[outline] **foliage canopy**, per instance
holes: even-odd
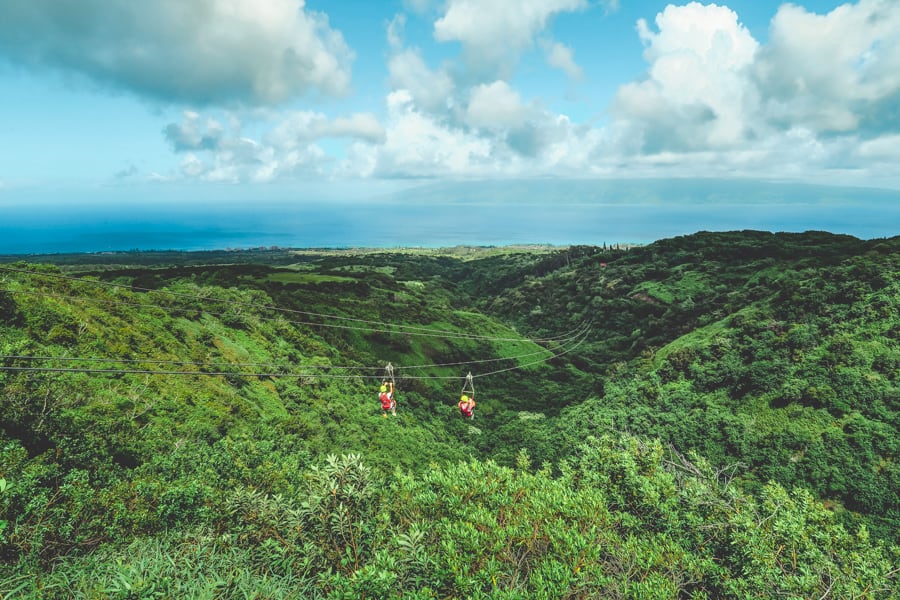
[[[614,598],[887,597],[896,592],[900,495],[900,238],[865,241],[822,233],[780,234],[745,232],[695,234],[636,248],[476,249],[441,252],[258,252],[211,257],[142,254],[42,257],[42,263],[0,263],[0,595],[4,597],[209,597]],[[383,418],[376,397],[382,366],[399,365],[397,418]],[[454,409],[463,376],[468,369],[479,375],[477,420],[463,422]]]

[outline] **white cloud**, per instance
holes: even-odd
[[[356,113],[348,117],[339,117],[330,122],[328,126],[323,129],[321,137],[353,138],[371,143],[382,143],[385,138],[385,131],[378,119],[372,113]]]
[[[573,80],[581,80],[583,77],[583,70],[575,63],[573,52],[571,48],[558,42],[547,41],[543,45],[546,61],[549,65],[564,72]]]
[[[871,160],[888,164],[895,168],[900,162],[900,134],[884,135],[879,138],[865,141],[859,144],[858,149],[859,156],[866,160]]]
[[[526,102],[504,77],[473,84],[472,64],[462,65],[449,61],[436,68],[429,68],[418,48],[403,48],[406,17],[398,15],[387,26],[387,40],[392,52],[389,62],[391,92],[387,99],[386,143],[381,147],[355,148],[341,167],[345,171],[392,177],[415,176],[479,176],[541,171],[544,167],[541,161],[549,159],[562,168],[563,157],[571,150],[565,142],[571,128],[567,120],[540,108],[538,102]],[[565,9],[583,8],[582,1],[524,2],[499,2],[483,3],[451,0],[446,7],[446,15],[434,27],[443,34],[461,35],[468,51],[478,50],[478,61],[486,64],[500,55],[484,55],[479,36],[483,35],[504,52],[509,50],[508,38],[498,40],[492,36],[513,35],[520,47],[505,57],[512,59],[544,28],[552,15]],[[552,63],[576,77],[580,72],[569,48],[545,38],[541,43]],[[480,13],[474,21],[481,30],[465,32],[454,28],[472,15],[472,11],[487,11],[487,17]],[[500,65],[490,65],[483,75]],[[449,164],[442,166],[438,158],[447,160]],[[552,159],[544,152],[552,149]]]
[[[299,145],[324,138],[351,138],[371,143],[380,143],[384,141],[385,131],[373,114],[369,113],[357,113],[350,116],[330,119],[325,114],[306,111],[297,111],[286,116],[282,121],[271,133],[266,136],[266,140],[270,145],[280,148],[294,148]]]
[[[612,110],[613,120],[605,129],[616,134],[606,138],[605,155],[619,154],[630,171],[657,175],[770,177],[841,184],[897,186],[898,151],[894,151],[900,129],[900,3],[883,0],[862,0],[840,6],[828,14],[818,15],[791,4],[783,4],[771,22],[769,43],[761,47],[739,23],[736,14],[723,6],[694,4],[668,7],[656,17],[657,32],[642,20],[637,26],[649,65],[645,78],[619,87]]]
[[[233,115],[229,116],[227,126],[222,125],[218,120],[185,110],[182,123],[168,125],[164,130],[164,135],[177,152],[186,152],[179,167],[179,174],[184,178],[221,182],[265,181],[302,176],[326,177],[333,168],[334,158],[326,153],[316,142],[325,138],[349,140],[351,145],[366,146],[385,142],[385,130],[372,113],[357,113],[332,119],[321,113],[306,111],[295,111],[285,115],[278,115],[279,121],[256,139],[243,135],[241,122]]]
[[[406,16],[403,14],[396,14],[387,26],[387,40],[390,47],[394,50],[398,50],[402,48],[404,44],[404,37],[406,22]]]
[[[587,7],[587,0],[448,0],[445,14],[434,23],[434,36],[439,42],[457,41],[462,43],[468,55],[470,68],[500,68],[506,70],[517,60],[521,52],[532,45],[537,34],[544,30],[553,16],[559,13],[581,10]]]
[[[876,181],[878,168],[896,185],[900,141],[900,3],[870,0],[842,6],[827,15],[816,15],[786,4],[773,19],[769,43],[761,47],[729,7],[696,3],[666,7],[651,24],[640,20],[637,29],[648,65],[645,76],[619,88],[607,123],[578,123],[548,107],[542,97],[525,97],[513,84],[508,71],[525,49],[537,42],[548,64],[576,79],[583,74],[570,47],[547,37],[548,22],[557,13],[584,8],[582,0],[520,1],[447,0],[443,17],[435,23],[435,38],[462,42],[465,60],[428,64],[422,49],[405,47],[406,16],[397,15],[387,27],[389,92],[384,99],[384,117],[368,112],[332,116],[310,110],[259,112],[244,125],[232,114],[185,111],[181,121],[165,127],[165,139],[182,157],[179,177],[231,182],[308,178],[355,178],[571,176],[637,177],[642,176],[765,177],[847,183]],[[477,57],[485,69],[472,66]]]
[[[215,120],[210,118],[202,122],[199,114],[193,111],[185,111],[183,115],[184,119],[180,124],[170,123],[164,130],[164,135],[176,152],[192,150],[215,150],[221,142],[224,132],[223,126]]]
[[[824,15],[818,15],[791,4],[783,4],[772,21],[770,39],[754,70],[764,98],[769,121],[781,128],[803,126],[826,132],[850,132],[859,128],[900,130],[900,116],[896,111],[900,98],[900,3],[892,0],[861,0],[855,4],[845,4]]]
[[[414,49],[404,49],[399,51],[391,56],[388,63],[391,87],[395,90],[404,90],[408,91],[415,103],[419,106],[433,112],[445,112],[450,106],[455,87],[454,81],[446,70],[432,70],[426,65],[419,52]]]
[[[388,60],[389,84],[393,90],[406,90],[418,106],[434,113],[444,113],[451,107],[456,85],[446,68],[432,70],[425,62],[418,48],[404,48],[404,37],[406,21],[405,15],[397,14],[387,27],[387,40],[392,52]]]
[[[747,73],[759,46],[731,9],[714,5],[707,6],[693,2],[681,7],[670,5],[655,18],[659,32],[653,32],[644,20],[638,21],[638,32],[646,48],[644,56],[651,64],[646,80],[625,85],[619,90],[614,107],[618,116],[636,125],[646,150],[652,152],[665,149],[686,150],[711,147],[728,148],[742,143],[748,138],[746,115],[756,100]]]
[[[473,127],[489,129],[506,129],[521,126],[527,117],[529,112],[518,93],[514,90],[505,81],[499,80],[489,84],[482,84],[472,88],[466,114],[466,122]]]
[[[387,98],[386,140],[384,144],[353,147],[339,169],[341,174],[377,178],[432,177],[468,178],[536,176],[547,175],[584,176],[610,173],[615,161],[598,153],[606,134],[601,130],[571,123],[567,117],[553,114],[522,101],[518,93],[502,80],[472,88],[470,101],[460,120],[427,113],[418,107],[407,90],[393,91]]]
[[[180,169],[183,174],[191,178],[198,177],[206,171],[206,168],[202,161],[194,154],[187,154],[181,161]]]
[[[0,56],[31,67],[49,67],[69,73],[75,72],[98,84],[126,90],[154,99],[192,104],[251,105],[276,104],[305,93],[343,94],[349,87],[352,53],[339,33],[329,27],[326,16],[305,9],[303,0],[157,0],[151,3],[136,2],[31,0],[4,3],[0,29]]]
[[[401,90],[390,93],[387,99],[389,114],[385,145],[371,149],[375,156],[363,159],[374,164],[371,168],[372,175],[385,177],[454,176],[490,173],[497,166],[491,159],[491,145],[488,140],[458,128],[439,123],[434,117],[417,110],[412,95],[407,91]]]

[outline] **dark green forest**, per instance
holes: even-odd
[[[0,257],[0,598],[813,598],[900,598],[900,238],[864,240],[821,232],[793,234],[744,231],[683,236],[636,247],[453,248],[448,250],[175,252]],[[376,395],[389,364],[395,375],[397,414],[385,416]],[[477,404],[474,420],[463,419],[456,406],[467,374],[472,373]]]

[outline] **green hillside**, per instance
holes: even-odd
[[[815,232],[799,235],[742,232],[698,235],[662,241],[603,261],[603,255],[591,255],[527,284],[506,291],[484,307],[503,319],[537,327],[563,326],[591,317],[594,338],[577,352],[594,372],[604,373],[604,391],[565,411],[554,437],[564,448],[588,435],[611,431],[628,431],[661,439],[677,448],[694,450],[718,464],[741,463],[745,481],[760,485],[770,480],[811,489],[834,507],[866,515],[869,526],[896,541],[900,526],[900,467],[896,459],[900,445],[900,239],[865,241]],[[522,298],[540,298],[543,315],[522,317]]]
[[[737,232],[698,234],[634,248],[528,248],[377,252],[314,252],[188,253],[59,256],[0,264],[0,589],[1,597],[84,598],[382,598],[605,598],[888,597],[897,589],[900,532],[900,238],[866,241],[823,233],[785,234]],[[389,363],[396,369],[398,416],[384,417],[375,393]],[[475,375],[476,419],[463,420],[455,406],[467,372]]]

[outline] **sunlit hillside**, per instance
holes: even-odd
[[[888,598],[897,592],[900,532],[900,238],[865,240],[819,232],[784,234],[745,231],[690,235],[639,246],[515,247],[401,251],[289,251],[52,255],[0,262],[0,595],[5,598],[388,598]],[[383,381],[395,387],[396,414],[383,410],[377,396]],[[457,405],[463,392],[476,400],[474,419],[463,418]]]

